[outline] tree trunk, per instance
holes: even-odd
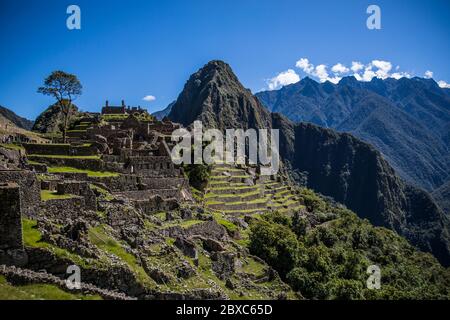
[[[62,109],[63,113],[63,118],[64,116],[63,123],[63,143],[66,143],[67,137],[67,125],[70,112],[71,102],[69,101],[67,105]]]

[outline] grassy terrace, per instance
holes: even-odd
[[[248,193],[236,194],[221,194],[207,193],[205,197],[206,199],[210,198],[221,197],[219,198],[224,198],[239,197],[243,198],[259,194],[260,193],[259,190],[255,190],[257,191],[246,192]]]
[[[212,176],[211,179],[216,180],[226,179],[230,178],[241,179],[253,178],[249,175],[242,175],[230,176],[220,175],[218,176]]]
[[[13,144],[0,144],[0,146],[5,148],[7,149],[20,151],[24,151],[24,149],[21,145]]]
[[[82,169],[79,169],[71,167],[48,167],[48,173],[86,173],[90,177],[114,177],[119,176],[119,173],[111,172],[94,171]]]
[[[81,267],[89,268],[88,267],[94,264],[100,264],[99,260],[91,259],[87,260],[87,259],[80,256],[65,249],[60,248],[48,243],[42,241],[42,235],[37,228],[37,222],[34,220],[26,219],[22,219],[23,240],[25,246],[31,247],[44,248],[49,250],[57,256],[61,258],[68,259],[72,261]]]
[[[209,188],[211,191],[232,190],[253,190],[261,188],[258,186],[250,186],[239,184],[240,185],[227,184],[227,186],[226,187],[222,186],[216,187],[211,187]],[[222,184],[217,184],[220,185]]]
[[[101,119],[106,121],[123,120],[127,119],[130,116],[127,114],[106,114],[101,116]]]
[[[66,292],[62,290],[56,286],[47,284],[31,284],[18,286],[14,286],[8,283],[4,276],[0,276],[0,300],[101,300],[102,298],[96,295],[87,295],[77,294]]]
[[[27,156],[29,157],[27,158],[45,158],[64,159],[90,159],[99,160],[100,158],[101,157],[97,155],[85,156],[77,156],[59,155],[53,155],[35,154],[31,154]]]
[[[53,191],[47,190],[41,190],[41,200],[44,201],[52,200],[57,199],[69,199],[73,197],[75,196],[73,195],[68,194],[60,195]]]

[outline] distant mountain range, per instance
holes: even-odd
[[[157,118],[155,119],[161,120],[169,114],[171,110],[173,105],[174,105],[176,101],[174,101],[167,106],[167,107],[162,110],[153,113],[151,114]]]
[[[319,83],[309,78],[304,78],[298,83],[286,86],[279,90],[261,92],[256,95],[269,110],[281,113],[293,121],[310,122],[326,128],[332,128],[342,132],[349,132],[376,147],[403,178],[409,182],[430,191],[434,190],[447,182],[450,176],[450,90],[440,88],[434,80],[419,78],[385,79],[374,78],[369,82],[361,82],[352,76],[343,78],[337,85],[330,82]]]
[[[19,116],[9,109],[2,106],[0,106],[0,118],[7,119],[5,120],[9,121],[18,127],[22,129],[28,130],[32,130],[31,129],[33,125],[33,121],[27,119]]]
[[[361,217],[366,218],[374,224],[387,227],[406,237],[410,242],[425,251],[431,252],[445,265],[450,265],[450,247],[449,222],[447,218],[428,193],[410,185],[397,176],[394,170],[373,147],[349,134],[340,133],[314,125],[302,123],[296,124],[280,114],[269,112],[249,90],[243,87],[227,63],[220,61],[211,61],[189,78],[168,116],[172,120],[188,126],[195,120],[201,120],[204,127],[221,129],[232,128],[276,128],[280,130],[280,153],[285,165],[292,177],[299,180],[305,177],[307,186],[344,204],[355,212]],[[348,79],[343,81],[342,89],[329,83],[320,85],[309,78],[296,85],[305,89],[299,94],[300,98],[305,96],[307,115],[326,126],[345,118],[344,114],[350,115],[347,105],[359,111],[374,109],[381,100],[388,105],[389,99],[372,93],[373,102],[366,102],[369,90],[358,88],[357,82],[352,85],[343,85]],[[321,101],[334,92],[340,104],[336,106],[333,115],[326,117],[314,101]],[[277,95],[286,92],[282,90],[278,92],[266,93],[262,100],[276,105]],[[432,118],[436,121],[433,137],[438,136],[445,141],[441,120]],[[440,91],[432,96],[431,101],[437,103],[447,99]],[[284,89],[294,93],[298,91],[293,85]],[[438,117],[434,112],[430,112],[430,116]],[[363,103],[363,107],[358,107],[357,103]],[[414,104],[405,104],[412,108]],[[420,113],[419,106],[415,112]]]

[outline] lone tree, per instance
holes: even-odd
[[[38,92],[46,95],[53,96],[57,101],[57,103],[61,109],[63,116],[63,138],[64,144],[66,141],[66,135],[68,122],[71,114],[72,107],[72,103],[82,92],[82,86],[80,82],[76,76],[62,71],[54,71],[46,78],[44,82],[44,86],[38,88]]]

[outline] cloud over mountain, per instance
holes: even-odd
[[[359,81],[369,82],[374,78],[386,79],[389,78],[397,79],[406,78],[412,78],[414,74],[408,71],[402,71],[398,65],[394,68],[393,63],[387,60],[375,59],[369,62],[365,63],[355,60],[349,65],[339,62],[332,65],[331,68],[326,64],[321,63],[316,65],[311,62],[308,58],[302,57],[296,62],[295,66],[299,69],[306,75],[317,79],[322,83],[327,81],[336,84],[345,76],[354,76]],[[269,90],[275,90],[287,85],[295,83],[299,81],[302,76],[292,69],[279,73],[277,76],[266,81]],[[437,82],[441,88],[450,88],[450,84],[442,80]],[[424,74],[424,78],[433,78],[434,73],[427,69]]]

